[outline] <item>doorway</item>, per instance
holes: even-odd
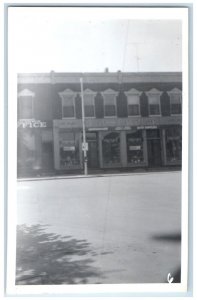
[[[97,168],[99,167],[98,150],[98,140],[97,133],[95,132],[88,132],[87,134],[86,132],[86,137],[88,145],[87,158],[88,156],[88,168]]]
[[[156,129],[152,130],[147,130],[147,142],[148,160],[148,166],[151,167],[158,167],[162,165],[161,150],[161,146],[160,133],[159,129]]]

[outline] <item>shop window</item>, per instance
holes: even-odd
[[[72,132],[61,132],[59,133],[60,153],[60,164],[61,168],[72,168],[79,165],[79,141],[77,138],[76,134]]]
[[[140,115],[140,96],[141,92],[140,92],[135,89],[131,89],[131,90],[125,93],[127,95],[128,111],[128,116],[136,116]]]
[[[126,135],[127,147],[127,159],[128,163],[133,164],[139,164],[144,161],[143,150],[143,146],[142,131],[140,130],[138,130],[131,133],[129,133]]]
[[[181,161],[182,153],[182,136],[181,127],[172,127],[165,130],[166,138],[166,150],[167,162],[174,163],[179,162]]]
[[[104,102],[104,116],[107,117],[112,117],[116,116],[117,113],[116,100],[117,93],[114,91],[110,89],[106,90],[103,94]]]
[[[68,89],[63,92],[60,92],[59,94],[61,98],[62,102],[62,118],[74,118],[75,116],[75,93]]]
[[[35,95],[34,93],[27,89],[26,89],[22,91],[18,94],[18,119],[33,119],[33,99]]]
[[[168,92],[168,93],[170,97],[170,109],[171,115],[178,115],[182,113],[182,96],[181,91],[175,88],[176,89],[174,89],[170,92]]]
[[[146,93],[148,97],[149,109],[149,115],[153,116],[155,115],[159,115],[161,114],[160,105],[160,100],[161,92],[155,89],[152,89],[152,90]]]
[[[119,164],[120,162],[120,134],[116,132],[113,132],[106,134],[102,141],[103,156],[103,160],[104,164],[106,164],[110,166],[112,166],[115,164]]]
[[[85,117],[95,117],[95,107],[94,98],[96,93],[92,92],[94,91],[89,90],[85,90],[84,95],[84,103]]]
[[[18,173],[22,175],[26,175],[32,172],[34,168],[36,162],[35,159],[35,138],[34,133],[31,129],[28,129],[24,130],[18,130],[17,139],[17,159]]]

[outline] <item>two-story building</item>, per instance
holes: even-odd
[[[80,79],[83,78],[83,87],[85,118],[86,137],[88,145],[88,169],[121,169],[152,168],[172,166],[181,166],[182,134],[182,73],[124,73],[119,71],[115,73],[108,72],[100,73],[52,73],[36,74],[18,74],[18,176],[26,176],[50,174],[67,173],[74,171],[81,173],[83,169],[82,126],[82,111]]]

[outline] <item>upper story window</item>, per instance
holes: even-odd
[[[107,117],[113,117],[117,115],[117,111],[116,102],[117,92],[111,89],[109,89],[103,92],[104,104],[104,116]]]
[[[171,115],[178,115],[182,113],[182,95],[181,90],[180,90],[176,88],[175,87],[172,91],[168,92],[168,93],[170,97],[170,109]]]
[[[33,119],[34,117],[33,98],[34,100],[35,95],[36,94],[26,88],[19,93],[18,94],[18,118],[21,119]]]
[[[72,91],[69,89],[67,89],[62,92],[59,93],[60,96],[62,101],[62,118],[74,118],[75,116],[75,98],[76,94]]]
[[[130,91],[124,93],[127,95],[128,114],[128,116],[136,116],[140,115],[140,98],[141,92],[140,92],[135,89],[131,89]]]
[[[160,101],[160,97],[162,93],[158,90],[157,89],[153,89],[147,92],[146,93],[148,97],[149,109],[149,115],[153,116],[155,115],[159,115],[161,114]]]
[[[84,105],[85,117],[95,117],[95,103],[94,99],[96,94],[95,92],[88,89],[87,88],[84,92]]]

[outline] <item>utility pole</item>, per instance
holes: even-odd
[[[82,109],[82,123],[83,135],[83,139],[82,148],[84,160],[84,175],[87,175],[88,174],[87,161],[87,149],[88,151],[87,146],[86,139],[85,122],[85,116],[84,103],[83,86],[83,78],[80,78],[81,90]]]

